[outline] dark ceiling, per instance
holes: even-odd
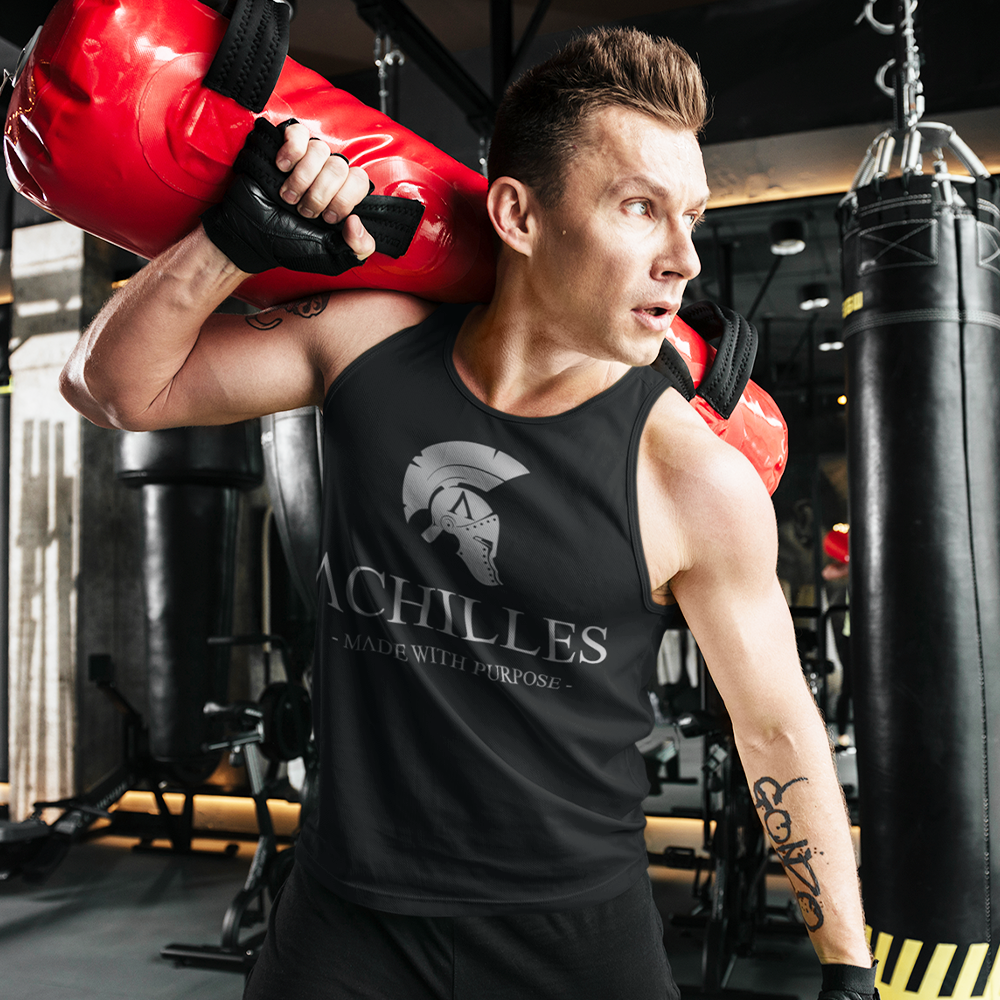
[[[767,170],[768,165],[747,167],[763,154],[755,143],[765,137],[801,137],[807,160],[812,132],[862,126],[847,160],[859,163],[865,146],[891,118],[891,101],[874,85],[874,73],[893,53],[891,39],[858,22],[863,0],[551,0],[534,43],[525,52],[517,70],[545,57],[576,29],[602,23],[625,23],[674,38],[697,56],[713,97],[714,113],[703,140],[707,148],[723,145],[732,170]],[[753,317],[764,338],[754,377],[773,388],[787,414],[836,412],[835,398],[843,391],[843,352],[819,352],[814,345],[823,333],[839,326],[839,240],[834,212],[840,193],[711,209],[697,240],[704,271],[691,287],[693,297],[726,298],[746,314],[772,269],[767,227],[778,217],[795,217],[806,223],[806,251],[781,262]],[[1000,62],[994,53],[1000,32],[1000,4],[993,0],[922,0],[916,14],[929,119],[982,109],[978,121],[995,146],[1000,164]],[[291,55],[370,104],[378,103],[378,82],[372,62],[373,29],[360,18],[353,0],[299,0],[291,31]],[[430,82],[413,56],[400,70],[398,120],[472,166],[479,154],[479,138],[453,100]],[[408,6],[487,93],[490,89],[490,0],[411,0]],[[28,38],[53,4],[47,0],[6,3],[0,15],[0,36],[12,44],[0,50],[8,59]],[[798,309],[800,287],[812,281],[830,285],[831,305],[808,316]],[[530,2],[512,4],[515,45],[536,7]],[[838,450],[838,424],[828,422],[830,441],[810,431],[816,450]],[[892,21],[893,0],[877,0],[872,11],[882,21]],[[843,192],[849,176],[822,190]]]

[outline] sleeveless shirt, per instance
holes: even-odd
[[[357,358],[331,385],[324,406],[324,518],[313,700],[320,760],[318,801],[300,837],[296,857],[320,883],[352,902],[393,913],[455,915],[567,909],[608,900],[626,890],[647,868],[642,802],[650,787],[635,743],[650,732],[654,718],[646,691],[663,631],[678,620],[676,609],[655,605],[639,535],[635,483],[639,439],[651,406],[672,382],[652,369],[635,368],[606,390],[566,413],[534,419],[492,410],[466,389],[451,358],[457,333],[471,306],[441,306],[423,323],[395,334]]]

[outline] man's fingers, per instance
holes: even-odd
[[[335,223],[348,216],[369,192],[370,188],[369,177],[364,169],[356,167],[351,167],[341,185],[327,202],[321,206],[324,222]]]
[[[357,215],[351,215],[345,220],[342,232],[346,243],[360,260],[364,260],[375,251],[375,240],[366,230]]]
[[[306,153],[310,137],[309,130],[300,122],[286,126],[284,133],[284,142],[276,155],[276,164],[279,169],[286,172],[290,171]]]
[[[322,176],[321,187],[329,187],[333,182],[334,190],[339,186],[336,182],[338,177],[341,184],[346,177],[348,168],[343,158],[332,156],[328,146],[320,140],[314,140],[308,142],[305,152],[296,163],[280,190],[281,197],[288,204],[299,205],[301,201],[310,191],[313,184]],[[309,218],[319,213],[314,206],[315,199],[310,196],[300,213]]]
[[[359,218],[350,214],[370,190],[369,176],[362,168],[350,167],[344,157],[332,154],[326,143],[318,139],[311,139],[305,126],[296,123],[285,128],[285,140],[276,157],[277,167],[289,173],[280,190],[280,196],[287,204],[296,206],[299,213],[308,219],[322,215],[323,220],[331,224],[344,220],[343,235],[348,246],[361,261],[375,252],[375,240],[365,229]]]
[[[331,203],[336,198],[349,179],[349,169],[344,158],[329,156],[297,202],[297,211],[306,218],[313,218],[325,212]]]

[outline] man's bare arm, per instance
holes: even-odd
[[[414,299],[388,292],[348,293],[314,298],[306,309],[290,310],[286,318],[248,318],[212,313],[247,277],[210,241],[201,226],[154,260],[109,300],[81,339],[62,374],[61,388],[68,401],[97,424],[140,430],[184,425],[225,423],[321,401],[324,389],[341,364],[389,333],[422,319],[430,308]],[[286,129],[286,142],[277,155],[279,165],[294,165],[281,194],[285,201],[308,218],[321,214],[327,222],[342,218],[368,191],[367,175],[330,154],[326,145],[310,139],[301,124]],[[374,251],[374,242],[355,215],[346,218],[343,233],[349,245],[361,259]]]
[[[777,536],[771,503],[752,467],[733,449],[695,427],[679,449],[671,445],[659,473],[666,476],[670,521],[681,541],[676,558],[681,569],[670,579],[670,589],[682,609],[731,716],[736,742],[759,816],[784,866],[821,962],[869,967],[872,961],[864,933],[864,920],[849,824],[826,730],[801,672],[790,616],[776,577]]]
[[[230,295],[247,276],[235,266],[210,242],[200,228],[158,257],[138,273],[107,302],[81,338],[62,373],[61,388],[66,399],[89,418],[108,425],[137,430],[183,423],[197,415],[170,401],[171,388],[193,352],[204,326],[216,307]],[[206,399],[206,411],[213,408]]]

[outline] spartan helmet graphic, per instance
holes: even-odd
[[[429,509],[433,524],[421,534],[425,541],[432,542],[443,531],[456,537],[459,544],[458,554],[478,582],[492,586],[501,585],[495,562],[499,536],[499,518],[477,490],[486,493],[501,483],[529,473],[524,466],[504,453],[481,444],[463,441],[450,441],[429,446],[413,459],[406,472],[403,485],[404,514],[408,523],[417,511]]]

